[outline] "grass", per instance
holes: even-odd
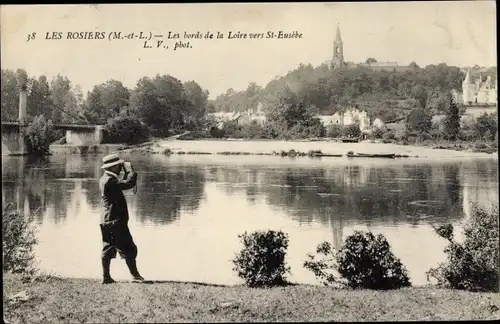
[[[30,282],[23,281],[19,276],[8,274],[4,276],[4,319],[10,323],[67,322],[103,323],[108,322],[213,322],[231,321],[238,322],[277,321],[380,321],[425,320],[463,320],[500,319],[500,295],[493,293],[477,293],[429,288],[408,288],[394,291],[340,290],[318,286],[298,285],[269,289],[248,288],[243,286],[228,287],[176,282],[163,282],[136,284],[124,282],[102,286],[98,280],[84,279],[71,279],[48,277]],[[11,296],[23,291],[29,296],[25,302],[12,302]]]

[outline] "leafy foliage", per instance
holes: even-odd
[[[357,231],[354,234],[348,237],[336,256],[336,260],[338,264],[338,270],[341,276],[347,279],[348,285],[352,288],[383,289],[395,289],[411,285],[405,268],[390,250],[389,244],[384,236],[380,234],[376,236],[369,232],[365,233]]]
[[[344,127],[344,133],[346,137],[353,138],[359,137],[361,134],[361,132],[360,127],[358,123],[355,123]]]
[[[490,212],[480,209],[477,205],[473,205],[473,211],[471,217],[466,223],[464,227],[465,239],[463,243],[459,243],[453,240],[453,227],[449,224],[435,229],[437,234],[449,241],[449,245],[444,249],[448,259],[436,268],[431,268],[427,273],[428,279],[433,278],[437,280],[438,286],[456,289],[461,289],[473,291],[498,291],[500,266],[499,265],[499,228],[498,205],[494,206]]]
[[[494,140],[495,135],[498,131],[498,113],[492,114],[488,114],[484,113],[484,114],[477,118],[476,122],[474,126],[475,128],[476,138],[480,139],[489,140]]]
[[[275,106],[276,91],[287,86],[296,94],[298,101],[303,103],[306,107],[313,106],[318,108],[318,112],[324,114],[332,114],[340,108],[357,104],[363,107],[371,117],[378,114],[385,122],[405,114],[415,108],[427,108],[431,113],[445,112],[447,103],[447,94],[454,89],[460,89],[464,74],[458,67],[450,66],[445,64],[431,65],[421,68],[413,62],[406,71],[378,71],[363,67],[331,70],[327,63],[317,66],[301,64],[295,69],[283,76],[274,78],[263,89],[252,82],[246,90],[238,91],[230,89],[224,94],[217,97],[214,101],[215,111],[245,111],[256,108],[258,101],[268,108]],[[485,74],[495,74],[497,70],[493,69]],[[370,63],[374,60],[369,58]]]
[[[336,267],[335,260],[335,254],[332,247],[330,243],[325,241],[317,246],[316,252],[317,254],[316,256],[309,254],[307,256],[308,260],[304,262],[304,267],[312,272],[321,283],[326,286],[335,284],[339,281],[335,276],[335,271]]]
[[[285,275],[290,270],[286,265],[285,258],[288,245],[288,237],[284,232],[269,230],[267,231],[257,231],[250,234],[245,233],[238,236],[242,241],[243,245],[243,249],[238,253],[233,261],[234,266],[233,270],[236,271],[239,277],[245,280],[247,286],[252,287],[271,286],[282,285],[286,283]]]
[[[50,144],[55,138],[54,128],[51,120],[47,121],[43,115],[40,115],[35,117],[32,123],[28,126],[26,134],[25,142],[27,145],[29,153],[35,155],[42,156],[50,154]]]
[[[448,139],[452,140],[456,140],[459,134],[460,128],[460,120],[459,109],[457,105],[451,97],[450,99],[449,106],[446,112],[445,127],[445,131]]]
[[[427,133],[431,130],[432,124],[432,117],[425,109],[419,108],[411,112],[408,116],[406,122],[406,126],[408,131],[412,132],[423,133]]]
[[[130,145],[134,144],[138,144],[147,141],[149,137],[149,131],[147,127],[140,122],[137,118],[130,116],[119,116],[109,120],[105,128],[105,134],[104,143],[125,143]]]
[[[326,128],[326,136],[332,138],[337,138],[341,136],[342,134],[342,127],[339,125],[328,125]]]
[[[36,233],[35,229],[32,225],[31,219],[25,219],[23,213],[14,209],[12,203],[3,207],[2,216],[2,243],[3,257],[2,262],[4,271],[16,273],[24,273],[31,274],[36,271],[35,262],[34,248],[37,243]]]
[[[86,101],[83,108],[85,117],[90,121],[94,123],[104,123],[110,118],[116,117],[124,112],[128,107],[130,99],[130,91],[119,81],[111,79],[101,84],[94,86],[93,90],[88,93]]]
[[[374,127],[373,132],[372,134],[373,138],[378,139],[382,139],[384,135],[384,130],[382,128],[378,127]]]
[[[344,280],[343,284],[351,288],[375,289],[380,290],[397,289],[403,287],[407,287],[411,285],[406,269],[390,250],[389,244],[384,236],[380,234],[376,237],[370,232],[365,233],[358,231],[348,237],[339,251],[334,252],[329,244],[325,242],[319,245],[316,252],[327,258],[319,259],[309,254],[309,260],[304,263],[304,266],[313,272],[326,285],[332,284],[340,281],[335,278],[334,271],[337,271]]]

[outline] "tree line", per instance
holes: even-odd
[[[386,122],[403,116],[411,122],[409,126],[421,133],[429,133],[431,115],[450,114],[450,96],[451,90],[460,89],[464,74],[460,68],[444,64],[428,65],[423,69],[413,62],[405,72],[372,70],[366,67],[331,69],[326,63],[316,67],[302,64],[283,76],[274,78],[264,88],[252,81],[242,92],[231,89],[212,100],[208,99],[210,93],[195,81],[184,82],[170,75],[159,75],[139,79],[131,90],[118,81],[111,79],[95,86],[84,96],[80,87],[72,83],[67,77],[58,75],[49,81],[44,75],[38,77],[30,76],[23,70],[2,70],[1,99],[2,121],[14,121],[18,116],[19,88],[24,84],[28,84],[28,120],[42,115],[53,124],[74,123],[107,124],[108,142],[134,142],[150,136],[165,136],[187,130],[204,130],[196,136],[214,137],[231,136],[256,138],[280,138],[285,139],[318,137],[339,135],[339,129],[325,128],[317,117],[318,114],[331,115],[338,111],[344,111],[353,106],[366,110],[371,119],[380,118]],[[252,124],[245,128],[229,123],[222,130],[225,135],[218,131],[217,122],[208,116],[208,112],[222,112],[255,110],[260,104],[267,119],[264,125]],[[496,75],[496,67],[482,72],[483,76]],[[451,125],[456,128],[458,116],[453,112]],[[463,106],[455,102],[460,114]],[[480,67],[474,67],[472,73],[477,74]]]
[[[459,67],[449,66],[445,64],[429,65],[424,68],[419,67],[416,63],[411,63],[407,71],[403,72],[373,70],[367,67],[330,69],[327,63],[314,67],[310,64],[301,64],[295,69],[283,76],[274,78],[264,87],[259,86],[255,82],[251,82],[245,90],[237,91],[231,88],[225,93],[218,96],[213,103],[216,111],[245,111],[256,108],[258,102],[263,103],[264,111],[271,109],[276,98],[275,93],[287,85],[294,92],[300,102],[312,112],[325,115],[332,115],[338,111],[342,111],[353,106],[366,110],[370,118],[380,118],[386,122],[406,115],[410,111],[416,108],[425,108],[433,114],[445,112],[448,102],[447,95],[454,89],[461,91],[461,85],[465,75]],[[495,66],[482,73],[484,77],[489,75],[496,76],[498,71]],[[480,67],[472,67],[472,75],[479,74]],[[368,60],[374,61],[372,57]]]
[[[27,112],[28,120],[32,121],[37,115],[43,115],[54,124],[65,123],[80,123],[84,121],[91,124],[105,124],[113,118],[122,117],[135,117],[155,133],[163,134],[176,129],[193,129],[206,114],[208,106],[208,90],[204,89],[195,81],[182,82],[178,79],[169,75],[158,75],[139,79],[133,89],[128,89],[120,81],[111,79],[95,86],[84,98],[81,88],[73,83],[65,76],[58,75],[50,81],[44,75],[37,77],[29,76],[25,70],[19,69],[15,71],[1,69],[1,75],[2,79],[1,86],[2,97],[1,102],[1,117],[3,121],[16,121],[18,116],[19,90],[24,83],[28,86],[28,103]]]

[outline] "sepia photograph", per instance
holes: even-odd
[[[352,322],[500,320],[500,284],[497,39],[495,0],[475,1],[315,2],[0,5],[1,70],[3,319],[5,323]]]

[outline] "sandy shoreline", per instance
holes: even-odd
[[[244,153],[254,155],[293,150],[306,153],[311,150],[319,150],[325,154],[339,154],[344,155],[350,151],[357,153],[380,154],[393,154],[418,158],[430,159],[441,158],[499,158],[497,153],[492,154],[467,151],[459,151],[444,149],[434,149],[431,147],[377,143],[366,142],[354,143],[341,143],[325,141],[288,141],[264,140],[260,141],[238,140],[188,140],[166,139],[157,139],[147,146],[139,148],[131,148],[131,152],[149,147],[151,153],[163,153],[168,147],[174,154],[181,152],[194,154],[195,153],[215,154],[226,153]]]

